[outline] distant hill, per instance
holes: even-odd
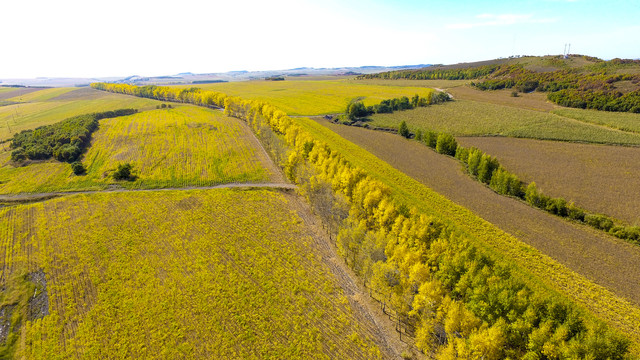
[[[571,55],[569,56],[545,56],[539,57],[527,56],[448,65],[434,65],[426,68],[390,71],[373,74],[360,75],[358,79],[382,79],[393,80],[397,79],[420,80],[475,80],[470,84],[481,90],[514,89],[514,97],[519,92],[525,93],[535,91],[546,92],[549,100],[563,106],[587,109],[640,113],[640,61],[629,59],[613,59],[608,61],[584,55]]]
[[[302,67],[284,70],[256,71],[249,71],[245,70],[216,73],[195,74],[190,72],[184,72],[174,75],[150,76],[143,76],[135,75],[124,77],[86,78],[48,78],[26,79],[0,79],[0,86],[16,85],[29,86],[63,87],[86,86],[93,82],[101,82],[124,83],[139,85],[199,84],[226,81],[236,81],[264,79],[276,76],[293,77],[316,76],[351,76],[397,70],[416,69],[428,67],[430,64],[420,64],[416,65],[382,66],[343,67],[335,68],[318,68]]]

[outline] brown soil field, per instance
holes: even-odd
[[[41,88],[17,88],[13,91],[8,91],[0,93],[0,100],[4,100],[18,96],[24,95],[33,92],[38,91],[43,89]]]
[[[469,177],[456,159],[438,154],[425,146],[393,134],[334,124],[318,118],[319,122],[346,139],[362,147],[377,157],[462,206],[554,259],[577,273],[627,299],[635,305],[640,305],[640,269],[636,264],[640,264],[640,247],[628,243],[586,226],[573,223],[532,207],[520,200],[499,195],[486,186]]]
[[[562,197],[591,212],[602,213],[624,221],[631,225],[640,225],[640,152],[640,148],[572,143],[497,137],[459,137],[458,142],[466,147],[476,147],[497,158],[503,166],[526,182],[535,181],[541,191],[548,196]]]

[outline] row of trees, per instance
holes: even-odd
[[[558,216],[569,218],[607,232],[621,239],[640,245],[640,226],[628,226],[616,223],[613,219],[605,215],[589,213],[571,202],[567,202],[564,198],[552,198],[539,192],[534,181],[526,186],[515,174],[509,172],[500,165],[497,159],[476,148],[465,148],[457,144],[454,137],[449,134],[418,130],[415,135],[416,140],[425,144],[439,153],[456,157],[464,164],[469,174],[479,181],[488,185],[496,192],[500,194],[519,198],[536,207]],[[404,120],[400,127],[399,134],[408,138],[412,135]]]
[[[101,119],[129,115],[135,113],[137,109],[119,109],[119,110],[88,114],[72,117],[51,125],[42,126],[32,130],[25,130],[15,135],[11,140],[10,146],[13,150],[10,158],[17,163],[27,159],[34,160],[48,159],[52,157],[59,161],[73,162],[78,159],[89,142],[92,132],[98,128],[98,121]]]
[[[463,69],[445,69],[438,67],[432,67],[414,70],[401,70],[372,74],[367,74],[358,76],[357,79],[400,79],[423,80],[463,80],[476,79],[490,75],[500,67],[497,65],[485,65],[487,66],[474,67]]]
[[[462,235],[436,218],[428,216],[396,202],[390,188],[369,176],[362,169],[352,166],[338,153],[320,139],[312,136],[283,113],[264,103],[248,102],[230,97],[225,103],[225,112],[249,119],[259,118],[270,125],[271,130],[285,140],[291,151],[282,165],[290,178],[303,184],[304,192],[312,202],[324,204],[313,207],[329,222],[342,224],[336,240],[339,251],[377,296],[409,323],[416,324],[415,335],[416,345],[426,352],[435,353],[441,358],[467,357],[471,358],[500,359],[508,357],[567,357],[622,358],[628,347],[627,341],[585,316],[574,306],[560,298],[526,283],[513,267],[495,260],[492,256],[475,247]],[[450,147],[451,137],[441,134],[436,141],[442,150]],[[345,211],[344,204],[348,204],[349,212]],[[310,176],[309,167],[315,174]]]
[[[206,91],[196,87],[188,88],[183,88],[149,85],[140,87],[136,85],[104,83],[92,83],[91,87],[95,89],[112,92],[165,101],[189,103],[201,106],[221,108],[224,106],[224,102],[226,95],[218,92],[210,91]]]
[[[387,99],[383,100],[378,104],[366,107],[362,101],[355,101],[350,103],[347,107],[345,113],[348,119],[352,121],[361,118],[374,114],[387,113],[392,113],[395,111],[400,111],[412,109],[419,107],[425,107],[434,104],[436,104],[451,100],[448,94],[437,90],[427,97],[420,97],[418,94],[414,95],[411,99],[405,96],[399,98]]]
[[[276,154],[276,160],[284,169],[289,178],[299,183],[304,195],[311,200],[313,207],[326,222],[333,234],[337,233],[337,247],[346,260],[363,279],[374,295],[408,323],[414,324],[415,344],[424,351],[443,359],[461,357],[490,359],[580,357],[622,359],[628,350],[629,342],[548,289],[528,280],[513,265],[474,245],[464,232],[457,231],[455,224],[445,224],[441,219],[424,214],[399,202],[387,185],[373,178],[362,169],[352,165],[320,137],[313,135],[282,111],[265,102],[225,97],[225,114],[245,119]],[[448,137],[438,135],[441,149],[445,149]]]

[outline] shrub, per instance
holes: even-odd
[[[361,118],[366,116],[369,115],[367,109],[363,103],[359,101],[352,103],[347,106],[347,110],[346,112],[349,119],[353,120],[357,118]]]
[[[585,212],[580,208],[576,206],[572,203],[570,203],[567,207],[567,216],[572,219],[575,220],[579,221],[584,222],[585,218]]]
[[[125,180],[129,181],[134,180],[134,175],[133,177],[132,170],[133,166],[129,163],[124,163],[126,164],[119,164],[114,172],[112,176],[116,180]]]
[[[613,221],[607,217],[603,215],[591,214],[587,214],[589,215],[585,215],[585,223],[597,229],[608,231],[614,226]]]
[[[525,198],[526,202],[536,207],[540,208],[545,209],[546,207],[547,198],[539,193],[536,186],[535,182],[531,182],[527,187],[525,193]]]
[[[561,198],[553,198],[553,199],[548,200],[546,205],[545,210],[553,214],[565,217],[567,216],[567,201]]]
[[[72,170],[75,175],[82,175],[86,173],[86,170],[84,166],[80,161],[77,161],[71,164]]]
[[[437,135],[436,147],[436,151],[439,153],[448,155],[455,156],[456,149],[457,147],[457,143],[454,137],[450,134],[445,133],[441,133]]]
[[[26,160],[26,156],[25,153],[24,148],[18,148],[11,153],[11,160],[16,162],[20,162]]]

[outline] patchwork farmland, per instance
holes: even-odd
[[[402,71],[366,78],[294,79],[166,86],[96,83],[90,88],[56,88],[31,91],[1,88],[0,132],[5,132],[0,161],[0,195],[15,197],[0,208],[1,293],[0,298],[0,356],[12,358],[342,358],[629,359],[640,355],[640,274],[634,265],[640,260],[640,246],[634,242],[637,146],[640,142],[635,114],[564,108],[540,92],[480,89],[503,84],[499,78],[414,80],[418,75]],[[127,107],[139,110],[136,114],[102,119],[76,162],[27,158],[10,142],[17,132],[59,122],[76,115]],[[574,218],[560,217],[532,206],[532,198],[561,204],[529,190],[532,181],[544,195],[564,197],[581,207],[626,222],[630,237],[622,241],[610,231],[588,226]],[[471,161],[447,156],[449,144],[480,148],[483,169],[512,172],[522,190],[518,196],[504,196],[469,170]],[[571,60],[573,68],[593,83],[591,59]],[[526,59],[521,67],[544,73],[555,61]],[[474,72],[472,66],[439,68],[433,71]],[[569,88],[562,101],[583,96],[579,89]],[[59,150],[67,139],[61,135],[49,146]],[[398,134],[347,125],[396,129]],[[562,171],[577,175],[564,181],[555,175]],[[133,173],[118,177],[124,163]],[[521,76],[512,67],[506,75]],[[415,72],[429,78],[428,69]]]

